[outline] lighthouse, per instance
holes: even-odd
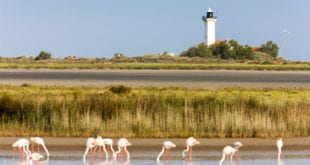
[[[203,22],[204,20],[205,26],[204,43],[209,46],[210,45],[214,44],[215,42],[215,23],[217,18],[214,14],[213,10],[210,8],[209,8],[206,14],[207,15],[202,17]]]

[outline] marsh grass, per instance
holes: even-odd
[[[195,58],[187,58],[177,57],[173,60],[164,61],[156,60],[158,62],[140,62],[127,60],[123,62],[113,62],[113,60],[101,59],[84,59],[66,60],[58,59],[44,60],[40,60],[22,59],[24,60],[16,59],[0,59],[0,69],[158,69],[176,69],[185,70],[192,69],[209,70],[216,69],[239,70],[303,70],[310,71],[310,66],[309,62],[284,62],[264,63],[252,61],[220,60],[213,60],[200,58],[196,61]]]
[[[301,136],[310,136],[310,90],[306,89],[242,89],[234,88],[211,90],[201,90],[177,88],[158,88],[154,87],[142,88],[131,88],[123,86],[114,86],[101,88],[97,87],[63,87],[35,86],[27,84],[20,86],[0,86],[0,136],[32,136],[36,135],[45,136],[93,136],[98,134],[111,137],[186,137],[190,136],[201,137],[269,137],[284,136],[288,137]],[[124,92],[111,92],[115,89],[131,89]]]

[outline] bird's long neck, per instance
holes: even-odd
[[[26,146],[21,147],[23,148],[23,152],[26,154],[26,158],[28,158],[31,153],[30,153],[26,150]]]
[[[185,158],[185,152],[188,152],[190,147],[189,146],[188,144],[187,147],[185,150],[184,149],[182,154],[183,158]]]
[[[128,160],[130,157],[130,155],[127,149],[127,146],[124,146],[124,151],[126,152]]]
[[[118,154],[120,153],[121,149],[120,145],[119,147],[118,145],[118,150],[114,153],[113,157],[115,158],[113,159],[116,159]]]
[[[23,147],[25,147],[25,149],[29,154],[30,156],[31,152],[29,148],[29,144],[27,144]]]
[[[157,160],[158,163],[160,161],[160,157],[161,157],[165,150],[165,147],[163,147],[161,151],[157,157],[156,161]]]
[[[226,154],[224,152],[222,158],[223,159],[221,159],[219,164],[221,165],[225,158]]]
[[[87,147],[83,156],[83,161],[85,162],[86,161],[86,157],[88,153],[89,149],[88,147]]]
[[[113,154],[115,154],[115,152],[113,148],[113,146],[114,145],[110,144],[110,148]]]
[[[46,144],[42,144],[42,146],[46,152],[47,156],[48,157],[49,157],[49,153],[45,145]]]
[[[278,151],[278,160],[280,160],[281,154],[281,148],[279,146]]]

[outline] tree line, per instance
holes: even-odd
[[[182,52],[178,57],[186,57],[188,58],[199,57],[203,59],[221,59],[226,60],[224,59],[243,60],[245,59],[250,60],[254,60],[258,56],[266,56],[270,59],[276,59],[278,56],[278,52],[279,48],[277,44],[271,41],[268,41],[264,44],[254,50],[251,46],[247,45],[240,45],[237,41],[233,40],[224,40],[209,46],[203,43],[191,47],[187,50]],[[146,62],[144,61],[153,62],[158,62],[162,59],[166,59],[164,60],[171,59],[169,60],[175,59],[176,56],[172,56],[167,52],[159,54],[159,58],[156,56],[148,55],[132,57],[127,57],[121,53],[115,53],[111,59],[112,62],[129,62],[133,61],[137,62]],[[42,51],[33,59],[38,60],[45,60],[53,58],[51,53],[46,51]],[[70,56],[64,59],[69,59],[76,58]]]
[[[255,56],[257,51],[269,56],[273,59],[277,58],[278,56],[278,52],[279,48],[276,43],[272,42],[273,41],[268,41],[264,44],[263,44],[255,51],[248,45],[240,45],[237,41],[233,40],[226,40],[209,46],[205,45],[207,44],[201,43],[196,46],[191,46],[188,50],[184,51],[179,55],[182,57],[199,57],[203,58],[220,59],[233,59],[237,60],[246,59],[253,60]]]

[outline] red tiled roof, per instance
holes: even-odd
[[[252,50],[255,51],[260,51],[261,49],[261,47],[252,47]]]

